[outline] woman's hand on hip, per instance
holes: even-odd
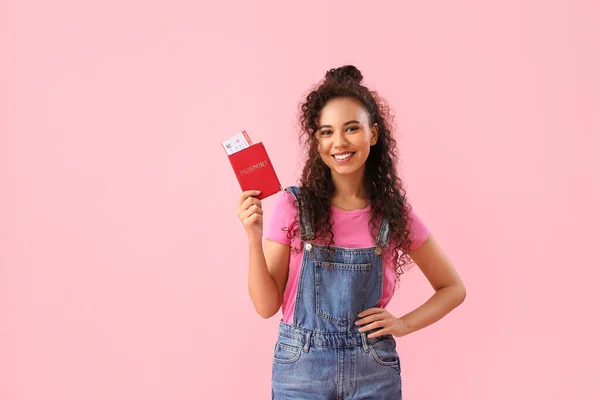
[[[354,323],[359,326],[363,326],[358,330],[361,332],[371,331],[377,329],[378,330],[367,335],[368,338],[373,338],[387,334],[390,334],[397,337],[403,336],[408,333],[408,329],[402,319],[394,317],[390,312],[383,308],[378,308],[376,307],[365,310],[357,315],[360,319]]]

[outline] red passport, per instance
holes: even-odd
[[[262,142],[259,142],[229,155],[228,156],[242,191],[253,190],[259,190],[262,192],[256,197],[261,200],[274,194],[282,190],[281,186],[270,159]]]

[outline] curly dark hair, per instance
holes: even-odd
[[[389,250],[396,263],[396,282],[400,282],[400,276],[412,262],[407,253],[411,246],[409,217],[410,205],[405,197],[406,192],[396,170],[398,159],[396,151],[396,142],[392,135],[393,113],[384,99],[361,84],[363,77],[361,73],[355,66],[348,65],[329,70],[322,81],[309,93],[300,105],[299,123],[301,132],[300,139],[304,146],[306,160],[300,182],[300,203],[309,210],[316,235],[315,239],[323,241],[331,251],[334,240],[332,229],[331,208],[331,199],[335,190],[329,167],[325,164],[318,152],[318,144],[315,135],[318,129],[318,120],[321,111],[328,101],[342,97],[350,97],[360,101],[368,113],[370,126],[378,124],[378,139],[375,145],[371,147],[366,163],[364,185],[371,205],[370,232],[375,241],[382,216],[390,221],[390,232],[389,243],[394,245],[384,249],[385,254],[390,255]]]

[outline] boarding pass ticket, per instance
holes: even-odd
[[[223,147],[224,147],[228,155],[230,155],[249,147],[253,144],[245,130],[222,142]]]

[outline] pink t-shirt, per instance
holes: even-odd
[[[292,324],[299,275],[302,263],[303,252],[299,245],[299,228],[297,224],[297,212],[293,195],[287,191],[283,191],[277,194],[272,214],[266,226],[264,237],[270,240],[297,248],[301,251],[291,251],[287,284],[284,293],[282,307],[283,321]],[[332,227],[335,246],[350,248],[363,248],[376,246],[369,230],[370,207],[357,210],[345,211],[332,206],[332,217],[335,222]],[[397,259],[393,258],[392,252],[384,252],[389,256],[384,258],[383,263],[384,271],[382,296],[377,307],[385,307],[390,301],[395,289],[395,267]],[[430,232],[422,221],[412,210],[409,215],[411,222],[411,236],[412,242],[411,249],[417,249],[429,236]],[[294,228],[296,234],[292,239],[288,238],[288,231],[292,232]]]

